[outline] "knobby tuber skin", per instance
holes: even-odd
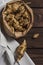
[[[4,12],[5,16],[5,19],[10,27],[13,31],[18,31],[22,32],[28,29],[30,22],[30,18],[29,14],[31,14],[27,11],[25,6],[19,2],[14,2],[16,3],[8,3]]]
[[[37,39],[39,37],[39,33],[37,33],[33,35],[33,39]]]
[[[15,52],[15,57],[17,61],[20,61],[22,57],[23,57],[25,52],[27,48],[27,44],[25,39],[22,44],[18,46]]]

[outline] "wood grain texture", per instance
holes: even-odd
[[[37,65],[43,65],[43,49],[28,49],[27,52],[31,58],[32,60],[33,58],[34,63]]]
[[[43,0],[23,0],[26,2],[31,2],[30,6],[33,8],[43,8]]]
[[[34,18],[34,26],[32,27],[43,27],[43,9],[38,8],[40,9],[33,8]]]

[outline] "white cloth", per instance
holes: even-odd
[[[6,4],[7,3],[11,1],[21,1],[19,0],[0,0],[0,12],[2,9]]]
[[[0,0],[0,12],[2,9],[6,4],[7,3],[12,0]]]
[[[1,33],[1,38],[0,39],[1,39],[1,43],[0,43],[0,65],[6,65],[5,62],[3,61],[3,57],[2,56],[4,53],[6,51],[8,55],[8,59],[9,59],[10,65],[13,65],[14,62],[15,62],[15,60],[13,54],[14,54],[15,50],[19,46],[18,42],[16,42],[14,39],[13,41],[7,41],[7,39],[4,37],[4,35],[0,32]],[[24,54],[24,57],[19,61],[20,62],[20,65],[28,65],[29,64],[29,65],[35,65],[32,60],[30,59],[30,57],[27,55],[27,53]],[[11,50],[11,51],[7,48],[7,44]],[[17,63],[15,65],[17,65]],[[3,45],[1,46],[1,45]],[[2,46],[3,46],[3,47]],[[2,61],[1,61],[2,60]],[[2,61],[3,61],[3,62]],[[1,63],[2,62],[2,63]]]

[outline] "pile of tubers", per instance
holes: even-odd
[[[28,5],[27,5],[24,3],[20,1],[15,1],[17,2],[11,2],[6,4],[6,6],[2,12],[3,19],[4,27],[5,29],[6,27],[5,31],[6,29],[7,34],[11,36],[17,38],[24,36],[30,29],[32,27],[33,21],[33,13],[31,8],[29,7],[28,9]],[[31,11],[29,11],[30,8]],[[31,19],[32,19],[32,20],[31,21]],[[32,23],[32,24],[31,25],[31,23]],[[8,34],[8,33],[9,33],[10,34]],[[18,35],[17,36],[17,34],[18,34]]]

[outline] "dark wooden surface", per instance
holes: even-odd
[[[29,33],[24,37],[17,40],[20,44],[25,38],[27,40],[28,48],[27,47],[27,52],[32,59],[36,65],[43,65],[43,0],[23,0],[26,2],[30,2],[32,3],[28,5],[33,9],[34,15],[34,23],[33,28],[29,31],[31,32],[27,32]],[[39,37],[36,39],[32,39],[32,37],[35,33],[39,33]]]
[[[30,2],[32,3],[28,5],[33,9],[34,17],[34,23],[33,28],[29,31],[31,32],[27,32],[29,33],[24,37],[16,40],[20,43],[25,39],[27,40],[27,46],[28,44],[27,51],[27,52],[33,61],[34,61],[35,65],[43,65],[43,0],[23,0],[26,2]],[[39,33],[39,37],[37,39],[33,39],[32,36],[37,33],[38,33]],[[1,20],[1,16],[0,18]]]

